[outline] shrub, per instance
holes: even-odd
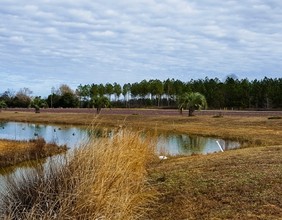
[[[8,178],[5,193],[2,192],[2,204],[0,212],[3,218],[10,219],[118,219],[139,219],[146,214],[146,209],[150,203],[155,197],[155,192],[149,188],[146,180],[147,174],[147,167],[150,162],[155,159],[153,144],[150,140],[143,137],[137,134],[121,130],[111,139],[102,139],[93,141],[75,150],[61,160],[51,160],[48,166],[47,172],[43,172],[43,169],[38,169],[28,173],[23,174],[21,180],[17,178]]]

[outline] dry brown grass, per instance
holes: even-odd
[[[67,147],[65,146],[59,146],[55,144],[50,143],[50,144],[45,142],[42,138],[32,140],[28,141],[20,141],[4,140],[0,140],[0,168],[5,168],[3,167],[11,166],[27,161],[31,160],[35,160],[45,158],[53,155],[62,153],[67,151]]]
[[[211,155],[173,158],[163,162],[150,170],[151,180],[151,184],[155,186],[161,195],[159,199],[157,208],[151,212],[151,219],[212,219],[282,219],[282,145],[274,146],[250,148],[235,150]]]
[[[147,181],[147,172],[148,164],[155,160],[154,150],[151,140],[142,138],[138,134],[125,131],[116,134],[113,139],[104,139],[90,143],[86,146],[75,150],[67,160],[65,165],[51,164],[47,177],[41,170],[24,176],[20,185],[13,178],[8,181],[8,186],[7,193],[2,196],[3,205],[1,210],[2,216],[8,219],[119,219],[140,219],[146,217],[150,202],[155,198],[155,191],[148,186]]]

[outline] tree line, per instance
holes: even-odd
[[[233,77],[228,77],[224,82],[216,78],[212,79],[207,78],[203,79],[191,80],[185,83],[181,80],[169,79],[162,81],[157,79],[145,80],[138,82],[121,85],[117,83],[95,84],[95,83],[83,85],[80,84],[74,91],[67,85],[62,85],[57,89],[52,88],[51,92],[46,99],[39,96],[32,96],[32,91],[27,88],[20,89],[17,93],[9,90],[3,92],[0,97],[0,108],[9,107],[22,107],[24,108],[33,107],[38,109],[46,107],[53,108],[90,108],[94,107],[98,110],[105,106],[118,107],[147,107],[170,108],[178,108],[180,98],[183,94],[196,93],[202,94],[205,98],[209,109],[267,109],[282,108],[282,78],[266,78],[259,80],[237,79]]]

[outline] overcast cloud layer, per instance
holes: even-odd
[[[207,77],[212,78],[217,77],[222,80],[227,74],[236,74],[239,78],[260,79],[264,77],[281,77],[282,63],[282,0],[246,0],[242,1],[226,0],[121,0],[116,1],[112,0],[31,0],[27,1],[11,0],[1,0],[0,15],[0,93],[8,89],[17,90],[24,87],[28,87],[37,95],[45,96],[50,94],[52,86],[57,87],[64,82],[74,88],[81,84],[116,82],[120,83],[135,82],[145,79],[161,79],[174,78],[184,81]]]

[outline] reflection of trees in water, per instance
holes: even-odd
[[[46,161],[46,158],[41,158],[43,159],[28,161],[19,163],[13,166],[9,166],[7,167],[1,168],[0,173],[0,175],[6,176],[10,174],[12,174],[17,170],[22,171],[30,169],[42,169],[43,166]]]
[[[208,140],[207,139],[207,138],[197,136],[179,135],[175,135],[178,146],[179,153],[182,154],[201,154],[203,153]]]
[[[100,128],[102,129],[88,129],[87,132],[88,136],[94,138],[107,138],[112,137],[113,133],[114,132],[110,129]]]
[[[229,140],[224,140],[220,142],[220,143],[224,150],[228,150],[233,149],[240,147],[240,143],[238,142],[233,141]]]
[[[0,128],[3,129],[4,129],[7,123],[5,122],[0,122]]]
[[[36,132],[40,132],[41,128],[41,126],[36,124],[35,126],[35,130],[34,131]]]

